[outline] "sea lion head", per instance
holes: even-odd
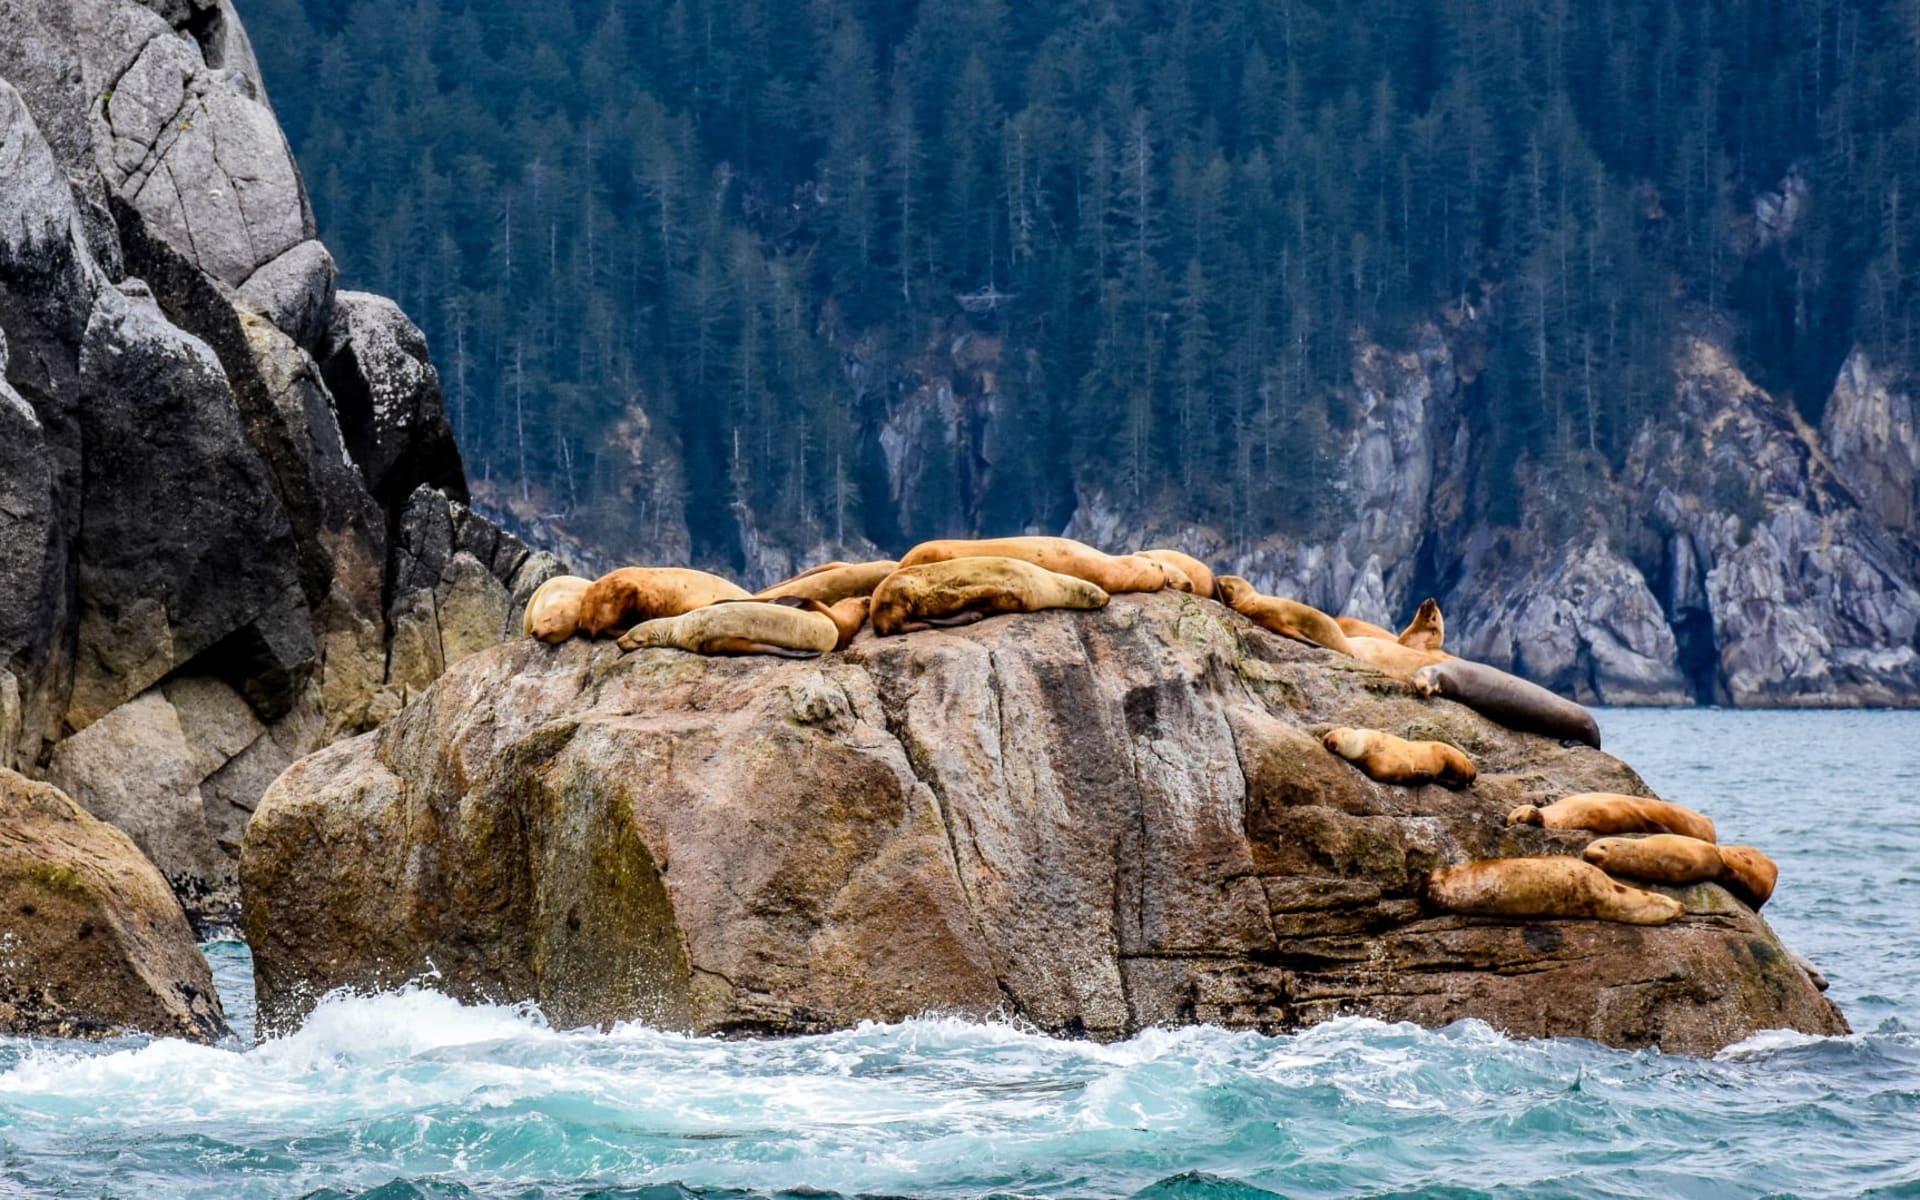
[[[1231,575],[1216,576],[1215,587],[1218,598],[1230,607],[1238,610],[1247,602],[1257,598],[1258,593],[1251,583],[1242,577]]]
[[[1370,731],[1351,727],[1337,727],[1324,734],[1321,742],[1330,751],[1350,761],[1354,761],[1365,755],[1368,748]]]
[[[1723,868],[1721,882],[1752,907],[1756,909],[1764,905],[1771,896],[1777,883],[1779,869],[1772,859],[1754,847],[1744,846],[1719,847]]]
[[[1544,818],[1539,807],[1529,804],[1516,807],[1509,813],[1508,824],[1522,824],[1540,826],[1544,825]]]
[[[591,584],[589,580],[576,576],[560,575],[544,581],[529,599],[523,614],[523,633],[544,643],[557,644],[572,638],[579,628],[582,595]]]
[[[1419,668],[1412,676],[1411,683],[1417,694],[1424,698],[1430,698],[1441,693],[1438,663]]]

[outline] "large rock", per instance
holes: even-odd
[[[327,384],[338,405],[349,448],[373,495],[386,507],[397,510],[420,485],[437,488],[460,502],[467,498],[464,470],[445,411],[437,373],[429,358],[424,336],[390,299],[358,292],[340,292],[335,296],[331,321],[319,359]]]
[[[92,817],[57,789],[0,769],[0,910],[8,915],[0,940],[0,1032],[10,1036],[105,1037],[137,1032],[208,1042],[229,1032],[210,971],[168,886],[125,834]]]
[[[553,649],[522,639],[466,659],[389,725],[298,762],[270,788],[246,835],[241,876],[264,1024],[287,1029],[332,986],[384,987],[426,975],[458,996],[538,1000],[559,1024],[639,1018],[701,1032],[793,1033],[933,1011],[1014,1013],[1049,1031],[1115,1038],[1155,1024],[1201,1022],[1281,1031],[1349,1012],[1433,1024],[1475,1016],[1520,1035],[1569,1035],[1704,1054],[1766,1027],[1833,1033],[1846,1027],[1758,916],[1713,884],[1681,892],[1690,915],[1670,927],[1442,917],[1422,907],[1421,883],[1431,867],[1481,856],[1578,852],[1581,837],[1506,825],[1511,806],[1576,790],[1646,791],[1630,768],[1601,753],[1511,732],[1329,653],[1273,637],[1209,601],[1168,594],[1117,598],[1105,612],[1004,618],[957,631],[857,641],[847,653],[807,662],[714,659],[575,641]],[[1471,792],[1378,786],[1321,748],[1313,733],[1339,722],[1456,742],[1484,772]]]
[[[1531,570],[1514,570],[1509,559],[1498,560],[1505,569],[1473,574],[1450,594],[1448,650],[1508,670],[1586,703],[1682,706],[1696,701],[1680,664],[1678,643],[1665,614],[1639,569],[1613,552],[1604,531],[1557,549],[1546,546],[1514,559],[1533,563]]]
[[[371,728],[453,661],[505,637],[531,589],[561,567],[433,492],[456,535],[430,572],[391,561],[387,544],[422,480],[462,496],[464,483],[423,339],[391,303],[359,294],[337,307],[333,260],[317,240],[295,167],[266,102],[251,49],[228,0],[0,0],[0,480],[0,764],[59,778],[83,805],[121,825],[156,861],[203,931],[232,926],[237,848],[252,808],[277,772],[330,738]],[[425,602],[430,620],[399,627],[387,615]],[[314,351],[349,390],[336,398]]]

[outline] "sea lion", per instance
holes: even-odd
[[[1441,661],[1415,671],[1411,683],[1422,697],[1441,696],[1467,705],[1483,715],[1513,729],[1579,741],[1597,749],[1602,745],[1597,723],[1589,710],[1542,687],[1492,667],[1439,654]]]
[[[582,597],[593,581],[573,575],[559,575],[544,581],[529,598],[523,614],[523,634],[549,644],[557,644],[573,637],[579,626]]]
[[[1477,768],[1462,751],[1446,743],[1431,741],[1411,741],[1377,730],[1340,727],[1326,733],[1322,740],[1327,749],[1352,763],[1374,780],[1385,783],[1413,785],[1435,782],[1454,788],[1470,786],[1477,777]]]
[[[1443,650],[1445,628],[1443,616],[1436,600],[1430,597],[1421,603],[1414,618],[1396,639],[1402,645],[1413,649],[1439,652]]]
[[[1592,865],[1569,856],[1479,860],[1435,871],[1428,877],[1427,900],[1448,912],[1476,915],[1534,918],[1589,918],[1641,925],[1663,925],[1678,919],[1685,912],[1682,903],[1670,897],[1620,884]]]
[[[580,607],[580,630],[593,638],[619,633],[644,620],[680,615],[723,600],[750,600],[747,591],[716,575],[685,568],[628,568],[621,568],[599,578],[584,591]]]
[[[1342,616],[1335,619],[1337,624],[1348,637],[1370,637],[1390,642],[1397,641],[1398,635],[1376,624],[1353,617]]]
[[[1262,595],[1245,578],[1228,575],[1216,577],[1216,594],[1221,601],[1262,627],[1278,634],[1325,647],[1350,656],[1354,654],[1347,637],[1335,621],[1316,608],[1293,600]]]
[[[718,602],[683,614],[639,622],[620,637],[617,644],[624,651],[665,647],[706,655],[740,655],[763,654],[791,657],[813,657],[837,648],[840,632],[826,607],[814,601],[772,602],[748,600]]]
[[[835,650],[841,650],[851,643],[866,622],[871,601],[868,595],[849,596],[824,608],[838,632]]]
[[[1719,847],[1722,869],[1718,881],[1738,898],[1757,910],[1769,900],[1777,884],[1778,867],[1770,857],[1753,847],[1745,846]]]
[[[1139,555],[1110,555],[1075,540],[1060,537],[1022,536],[979,540],[950,539],[927,542],[913,548],[899,561],[902,568],[918,566],[965,557],[997,557],[1014,559],[1093,583],[1107,593],[1153,592],[1166,589],[1170,578],[1162,563]]]
[[[1348,638],[1354,657],[1381,672],[1404,682],[1409,682],[1420,669],[1446,661],[1448,656],[1437,652],[1413,649],[1393,640],[1362,636]]]
[[[1671,834],[1657,834],[1644,837],[1603,837],[1589,844],[1583,852],[1583,859],[1613,876],[1626,876],[1670,885],[1681,886],[1717,879],[1723,870],[1721,849],[1714,844],[1693,837]]]
[[[848,598],[869,596],[883,579],[900,565],[895,560],[878,560],[870,562],[856,563],[835,562],[821,565],[774,585],[755,594],[754,599],[771,600],[789,596],[811,599],[830,606]]]
[[[1714,844],[1717,840],[1713,821],[1695,811],[1657,799],[1609,793],[1585,793],[1566,796],[1546,806],[1521,805],[1509,814],[1509,824],[1529,824],[1552,829],[1584,830],[1602,834],[1676,834]]]
[[[1056,609],[1098,609],[1108,604],[1108,593],[1084,579],[1050,571],[1025,560],[1000,556],[972,556],[902,567],[887,577],[871,597],[870,617],[876,635],[888,636],[940,626],[966,624],[988,616]]]
[[[1191,584],[1191,593],[1210,599],[1217,598],[1216,578],[1211,568],[1200,560],[1177,550],[1167,549],[1151,549],[1139,551],[1139,555],[1176,568],[1184,574]]]

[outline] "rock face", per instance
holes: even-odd
[[[265,98],[244,32],[225,0],[0,0],[0,314],[0,765],[57,780],[84,808],[121,826],[159,867],[203,930],[231,922],[239,835],[266,782],[297,757],[387,717],[446,666],[508,634],[515,602],[557,567],[465,511],[462,471],[421,335],[388,300],[336,290],[332,258],[318,241],[298,173]],[[419,529],[435,519],[451,533],[446,554],[420,550]]]
[[[857,640],[846,653],[802,663],[519,641],[467,658],[387,726],[302,759],[273,784],[247,831],[241,871],[263,1023],[286,1029],[332,986],[384,987],[429,974],[454,995],[537,999],[561,1025],[638,1018],[701,1032],[793,1033],[933,1011],[1017,1014],[1050,1031],[1113,1039],[1154,1024],[1202,1022],[1280,1031],[1348,1012],[1434,1024],[1475,1016],[1522,1036],[1570,1035],[1705,1054],[1765,1027],[1836,1033],[1846,1026],[1757,915],[1714,884],[1679,891],[1689,915],[1670,927],[1444,917],[1422,907],[1422,882],[1430,869],[1476,857],[1579,853],[1585,837],[1506,824],[1511,807],[1579,790],[1646,791],[1631,769],[1604,754],[1506,730],[1326,651],[1275,638],[1209,600],[1160,594],[1118,597],[1106,611],[1002,618],[955,631]],[[1340,723],[1458,744],[1482,770],[1471,791],[1380,786],[1325,750],[1314,735]]]
[[[12,1036],[103,1037],[138,1032],[210,1042],[228,1032],[206,959],[200,954],[181,909],[165,882],[124,834],[90,815],[57,789],[0,769],[0,905],[8,915],[0,934],[0,1033]]]

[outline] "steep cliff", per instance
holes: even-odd
[[[463,473],[422,336],[390,301],[336,290],[335,273],[238,21],[226,0],[0,0],[0,462],[0,765],[51,778],[89,810],[128,831],[206,927],[231,919],[235,853],[248,815],[268,781],[303,753],[389,716],[451,661],[496,641],[509,629],[514,602],[554,568],[466,512]]]
[[[1278,638],[1211,600],[1167,593],[1117,597],[1105,611],[1007,616],[958,630],[856,640],[845,653],[805,662],[522,640],[467,659],[390,724],[300,761],[273,785],[247,832],[242,871],[263,1023],[288,1028],[330,987],[390,987],[420,975],[458,996],[535,999],[561,1025],[635,1019],[701,1032],[796,1033],[936,1011],[1020,1016],[1051,1032],[1117,1038],[1152,1025],[1196,1022],[1283,1031],[1347,1013],[1436,1025],[1475,1016],[1520,1036],[1569,1036],[1707,1054],[1765,1027],[1836,1033],[1846,1025],[1756,914],[1714,883],[1676,891],[1688,915],[1659,929],[1584,920],[1501,920],[1441,915],[1422,900],[1428,871],[1469,858],[1578,853],[1587,836],[1507,824],[1511,808],[1581,790],[1646,792],[1630,767],[1597,751],[1507,729],[1328,651]],[[1349,723],[1458,744],[1482,772],[1470,791],[1377,784],[1323,747],[1316,734]]]

